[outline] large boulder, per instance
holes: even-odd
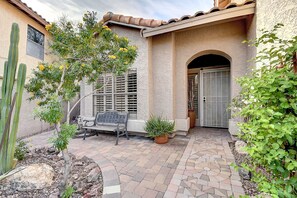
[[[19,167],[13,171],[15,172],[15,173],[5,178],[3,182],[6,183],[6,182],[10,183],[14,186],[16,190],[21,191],[40,189],[51,186],[54,181],[54,169],[50,166],[48,164],[42,163],[38,163],[40,164],[33,164]]]

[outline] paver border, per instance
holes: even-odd
[[[119,176],[117,171],[114,165],[111,161],[104,157],[105,156],[99,155],[93,156],[86,154],[86,156],[94,160],[96,164],[100,167],[102,173],[103,183],[103,192],[102,197],[105,198],[120,198],[121,196],[121,192]]]

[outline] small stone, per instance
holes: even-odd
[[[49,147],[47,150],[48,153],[54,153],[58,151],[53,147]]]
[[[98,178],[100,174],[100,170],[97,166],[97,168],[92,169],[87,176],[87,181],[89,182],[93,182],[97,180],[98,180]]]
[[[241,167],[239,169],[239,175],[245,180],[250,180],[251,176],[250,172]]]
[[[83,162],[81,161],[76,161],[74,164],[74,166],[83,166]]]
[[[87,172],[92,169],[98,166],[96,163],[92,163],[90,164],[87,166],[86,166],[84,170]]]
[[[243,141],[239,141],[241,140],[235,142],[235,151],[240,154],[247,155],[248,154],[244,149],[245,146],[246,148],[247,144]]]
[[[71,177],[75,180],[78,179],[79,175],[78,177],[78,174],[75,174]]]

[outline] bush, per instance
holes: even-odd
[[[279,39],[276,32],[283,25],[276,25],[272,31],[264,31],[262,36],[254,41],[249,41],[249,43],[257,47],[264,45],[265,47],[258,55],[255,60],[262,66],[253,70],[250,75],[242,77],[239,81],[242,88],[240,95],[233,101],[233,110],[239,110],[238,115],[244,118],[244,122],[239,124],[241,131],[240,137],[247,142],[247,151],[252,159],[249,164],[242,165],[253,173],[253,179],[258,185],[260,191],[268,193],[275,197],[297,197],[297,95],[297,64],[296,60],[297,42],[297,36],[290,40]]]
[[[27,143],[21,140],[17,141],[17,144],[15,150],[14,157],[20,161],[24,159],[27,152],[28,154],[29,150],[29,147],[28,149]]]
[[[148,136],[150,137],[154,137],[161,136],[163,135],[172,133],[174,129],[175,123],[176,122],[171,122],[165,119],[160,116],[151,116],[149,120],[147,121],[145,125],[144,130],[148,132]]]

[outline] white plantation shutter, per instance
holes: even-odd
[[[130,71],[128,74],[127,78],[128,82],[127,81],[128,97],[128,111],[132,114],[137,114],[137,76],[136,71]]]
[[[130,70],[125,74],[118,76],[112,77],[112,81],[101,90],[96,92],[94,95],[94,116],[98,112],[102,112],[110,110],[125,111],[130,113],[130,118],[136,118],[137,112],[137,75],[136,70]],[[103,84],[109,76],[110,77],[112,75],[105,75],[107,76],[102,76],[98,79],[98,83]]]

